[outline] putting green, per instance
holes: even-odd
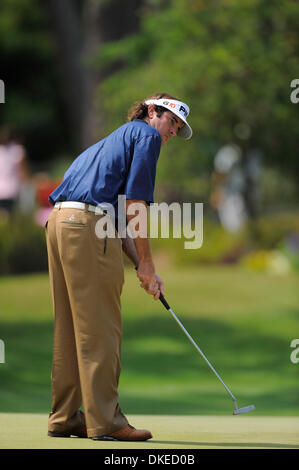
[[[0,413],[0,448],[5,449],[146,449],[209,449],[217,448],[280,449],[299,448],[299,417],[265,417],[249,415],[222,417],[224,416],[204,416],[132,415],[128,416],[130,423],[136,427],[150,429],[153,435],[151,440],[141,443],[92,441],[91,439],[67,438],[51,438],[47,436],[47,414],[30,414]]]

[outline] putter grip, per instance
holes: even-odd
[[[162,294],[161,292],[159,298],[159,299],[168,311],[169,309],[170,311],[170,307],[166,300]],[[138,269],[138,268],[136,265],[135,268],[136,272]]]
[[[168,311],[169,309],[170,311],[170,307],[169,305],[162,294],[160,293],[159,299]]]

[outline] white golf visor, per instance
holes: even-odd
[[[154,104],[165,108],[173,113],[177,116],[184,122],[184,126],[179,130],[177,135],[182,138],[186,139],[190,139],[192,135],[192,129],[188,123],[187,120],[190,110],[187,104],[180,101],[166,98],[160,99],[150,99],[145,101],[145,104],[149,105],[150,104]]]

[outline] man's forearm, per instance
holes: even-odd
[[[147,236],[147,207],[145,201],[127,200],[127,212],[128,230],[130,234],[133,234],[132,238],[128,235],[124,242],[123,249],[138,269],[137,270],[137,275],[141,283],[141,287],[145,289],[147,293],[154,295],[154,299],[157,300],[163,290],[163,282],[155,273],[155,267],[152,258],[150,242]],[[131,221],[133,222],[133,226],[129,226]],[[134,220],[137,213],[137,220]]]
[[[154,273],[154,268],[151,251],[149,238],[148,240],[147,235],[147,213],[146,204],[144,201],[130,200],[129,199],[126,201],[127,205],[127,214],[128,228],[131,235],[133,232],[133,240],[127,233],[127,237],[124,249],[128,251],[128,255],[130,259],[136,261],[136,266],[138,266],[142,263],[146,263],[149,268],[149,265]],[[134,227],[134,229],[130,231],[130,223],[136,216],[136,211],[139,216],[137,224],[139,229],[137,232]],[[133,248],[132,241],[134,245]]]
[[[134,266],[138,266],[140,260],[144,261],[149,260],[147,261],[152,261],[152,257],[151,252],[150,243],[148,239],[141,238],[137,238],[133,239],[128,236],[122,239],[122,248],[127,257],[131,260]]]
[[[131,260],[135,267],[137,267],[139,263],[138,253],[137,252],[135,244],[133,239],[128,236],[127,237],[122,239],[122,248],[127,257]]]

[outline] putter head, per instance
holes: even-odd
[[[235,411],[234,409],[233,415],[243,414],[251,411],[255,410],[255,406],[253,405],[252,405],[245,407],[236,409]]]

